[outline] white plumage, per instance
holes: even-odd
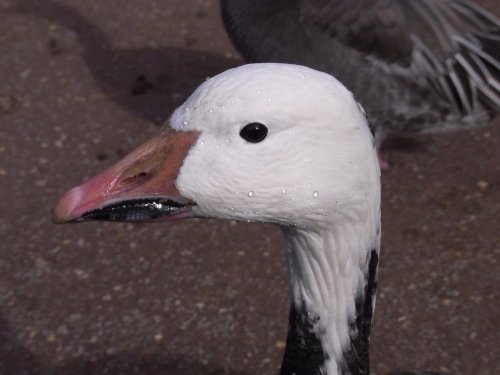
[[[337,374],[345,352],[350,350],[350,321],[357,316],[355,301],[364,290],[370,250],[378,249],[380,222],[380,192],[379,171],[374,143],[365,117],[350,92],[331,76],[301,66],[280,64],[254,64],[226,71],[202,84],[186,102],[174,112],[169,125],[179,130],[194,130],[202,132],[182,166],[176,185],[182,196],[196,202],[195,212],[202,217],[232,218],[278,223],[284,227],[290,275],[291,301],[298,308],[305,304],[307,311],[320,317],[313,330],[321,341],[326,355],[330,358],[325,365],[329,374]],[[259,122],[268,126],[269,136],[259,144],[248,143],[239,136],[239,131],[246,123]]]

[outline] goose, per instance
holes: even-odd
[[[301,0],[221,0],[222,16],[227,33],[238,51],[248,62],[276,62],[300,64],[332,74],[350,89],[365,108],[374,127],[377,147],[385,138],[420,132],[425,133],[461,129],[487,124],[500,108],[500,20],[470,0]]]
[[[281,369],[281,375],[340,375],[369,374],[369,349],[370,329],[375,300],[381,231],[381,194],[380,171],[374,138],[364,111],[350,91],[331,75],[298,65],[271,63],[245,65],[228,70],[203,82],[184,103],[175,110],[159,134],[136,149],[116,164],[83,184],[69,190],[59,198],[53,210],[53,222],[60,223],[93,221],[164,222],[197,217],[262,222],[278,225],[284,234],[285,254],[289,275],[290,309],[288,334]]]

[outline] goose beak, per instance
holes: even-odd
[[[182,132],[169,129],[158,136],[148,141],[133,151],[116,164],[90,180],[68,191],[59,198],[53,210],[52,216],[54,223],[61,223],[97,220],[135,222],[165,221],[191,217],[195,217],[191,209],[195,203],[181,196],[176,187],[176,180],[184,160],[199,134],[198,132]]]

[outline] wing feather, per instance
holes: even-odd
[[[477,102],[481,101],[494,110],[500,110],[500,56],[496,56],[500,50],[500,20],[470,0],[301,0],[299,4],[301,24],[308,33],[334,39],[389,67],[394,73],[425,80],[439,96],[457,110],[465,114],[471,114],[477,107]]]

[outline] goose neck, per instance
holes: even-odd
[[[291,229],[284,229],[285,239],[285,249],[289,272],[290,290],[290,311],[288,336],[280,375],[369,375],[369,339],[371,320],[375,298],[379,243],[379,223],[369,220],[364,223],[352,222],[346,225],[334,225],[332,229],[316,231]]]

